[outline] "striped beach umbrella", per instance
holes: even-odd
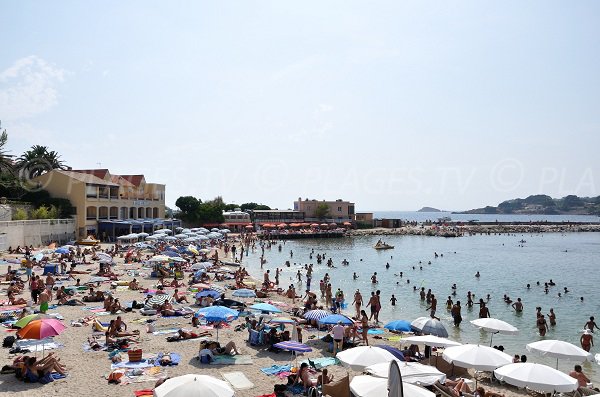
[[[146,307],[151,308],[155,306],[160,306],[166,302],[170,302],[172,300],[172,296],[167,294],[156,294],[150,298],[146,304]]]
[[[331,314],[332,313],[324,310],[317,309],[315,310],[311,310],[307,312],[304,314],[304,318],[308,320],[315,320],[317,321]]]

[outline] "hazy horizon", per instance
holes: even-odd
[[[600,169],[596,155],[600,146],[600,3],[592,1],[571,3],[542,1],[485,3],[467,1],[456,3],[383,1],[370,4],[356,1],[302,2],[251,1],[222,3],[141,1],[85,3],[75,1],[37,2],[27,0],[0,4],[3,19],[0,68],[0,118],[9,135],[8,149],[17,156],[36,143],[58,151],[72,168],[107,168],[115,174],[145,173],[147,181],[167,184],[167,205],[174,209],[177,197],[188,194],[207,201],[219,195],[228,203],[258,202],[279,208],[291,208],[298,197],[333,200],[340,198],[355,202],[357,211],[381,208],[454,208],[457,212],[534,194],[599,196]]]

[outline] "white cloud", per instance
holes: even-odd
[[[0,115],[3,120],[16,120],[29,118],[49,110],[58,103],[58,84],[63,82],[65,71],[39,57],[32,55],[15,61],[13,65],[0,72]]]

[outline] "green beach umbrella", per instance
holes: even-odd
[[[38,320],[45,318],[47,318],[47,316],[43,314],[37,313],[35,314],[31,314],[24,317],[18,320],[15,324],[16,327],[21,328],[22,328],[29,324],[31,321]]]

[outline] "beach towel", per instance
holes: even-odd
[[[385,332],[379,329],[369,329],[367,332],[368,334],[375,335],[383,334]]]
[[[91,311],[100,309],[100,311],[104,310],[103,306],[93,306],[88,307],[82,307],[82,310]]]
[[[175,366],[179,364],[181,360],[181,356],[177,353],[172,352],[168,354],[171,358],[171,362],[172,363],[165,365],[160,364],[160,360],[164,355],[163,353],[159,353],[154,361],[156,367],[157,366]]]
[[[176,333],[178,332],[179,328],[175,328],[173,329],[167,329],[154,331],[152,334],[155,335],[171,334]]]
[[[82,347],[85,352],[94,352],[97,350],[92,349],[89,343],[85,342]],[[99,344],[101,347],[98,351],[103,351],[107,350],[107,347],[105,343],[103,342],[99,342]]]
[[[254,364],[250,355],[237,355],[233,356],[227,355],[216,355],[210,365],[247,365]]]
[[[318,358],[312,359],[310,361],[312,362],[317,370],[319,370],[328,366],[335,365],[339,364],[339,360],[337,358],[333,357],[320,357],[322,358]],[[307,360],[305,360],[300,363],[306,363],[310,365],[309,360]]]
[[[138,390],[134,391],[134,395],[137,397],[152,396],[153,396],[153,389],[141,389],[143,390]]]
[[[141,360],[143,361],[135,362],[129,362],[131,361],[115,363],[111,364],[111,369],[124,368],[133,369],[146,368],[154,366],[154,363],[146,359]]]
[[[270,367],[262,368],[259,370],[267,375],[276,375],[282,372],[287,372],[291,371],[291,365],[287,364],[288,365],[273,365]]]
[[[136,369],[137,370],[132,371],[127,371],[121,379],[121,385],[125,385],[133,383],[154,382],[158,380],[166,377],[166,375],[161,367],[143,368],[140,375],[135,375],[140,371]]]
[[[241,372],[229,372],[224,374],[223,372],[222,377],[231,384],[233,388],[240,390],[249,389],[254,387],[254,384]]]

